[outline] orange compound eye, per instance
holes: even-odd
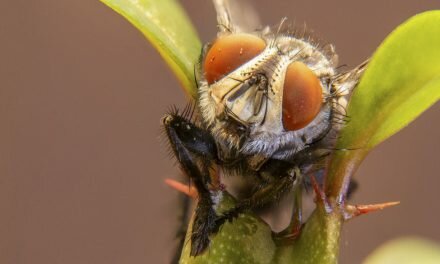
[[[291,131],[300,129],[308,125],[316,117],[320,110],[322,103],[322,90],[320,82],[315,74],[302,62],[294,62],[288,66],[286,73],[283,90],[283,101],[282,106],[283,116],[282,114],[283,125],[286,130]]]
[[[266,45],[264,40],[256,36],[248,34],[234,34],[222,37],[221,37],[216,40],[206,55],[204,62],[204,69],[205,77],[209,84],[212,84],[250,60],[255,57],[263,51]]]

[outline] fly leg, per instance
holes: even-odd
[[[294,167],[272,181],[263,185],[258,189],[249,197],[238,201],[235,206],[231,209],[225,212],[217,218],[216,224],[220,226],[226,221],[231,221],[237,217],[241,213],[246,210],[250,210],[259,208],[263,207],[280,200],[280,199],[294,188],[299,182],[298,178],[299,176],[299,169],[296,167]]]
[[[208,132],[198,127],[190,121],[190,118],[184,114],[174,113],[166,115],[163,119],[163,125],[171,147],[183,171],[189,178],[196,188],[198,192],[198,202],[195,213],[191,237],[191,256],[199,255],[209,244],[209,235],[216,232],[218,229],[215,223],[217,216],[213,208],[213,202],[209,188],[211,184],[210,166],[216,158],[217,149],[214,141]]]

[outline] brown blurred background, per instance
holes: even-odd
[[[169,261],[174,230],[177,223],[177,195],[162,182],[167,177],[177,177],[178,170],[167,156],[164,144],[160,144],[160,118],[171,104],[184,105],[185,98],[172,74],[143,36],[125,20],[98,1],[70,1],[50,0],[30,1],[0,1],[0,263],[4,264],[165,263]],[[344,227],[342,242],[341,263],[358,263],[379,244],[394,237],[405,235],[417,235],[440,241],[440,214],[439,195],[440,107],[436,104],[415,122],[371,153],[357,175],[361,187],[354,197],[355,202],[364,203],[400,200],[401,206],[353,220]],[[300,24],[306,23],[323,39],[335,44],[342,63],[353,67],[369,56],[388,33],[407,18],[419,12],[440,7],[439,0],[335,1],[262,1],[254,1],[264,23],[276,24],[284,15]],[[204,41],[212,39],[216,32],[214,10],[209,0],[181,0]]]

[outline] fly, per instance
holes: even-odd
[[[194,111],[174,112],[167,114],[163,119],[163,125],[173,151],[183,172],[187,175],[197,190],[198,195],[191,235],[191,256],[197,256],[206,250],[210,243],[210,236],[215,234],[226,221],[231,221],[244,211],[257,209],[273,204],[290,192],[312,172],[321,169],[317,164],[321,164],[333,146],[335,135],[342,125],[340,121],[345,118],[346,95],[356,86],[365,64],[345,73],[337,73],[337,58],[333,46],[321,47],[287,28],[283,20],[277,29],[267,27],[260,30],[245,30],[233,21],[233,13],[225,0],[214,0],[219,31],[215,40],[204,47],[199,65],[198,95],[194,103]],[[243,197],[237,196],[236,206],[221,214],[216,213],[216,197],[223,188],[222,178],[218,178],[219,170],[225,179],[229,177],[241,177],[250,193]]]

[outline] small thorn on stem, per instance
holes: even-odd
[[[385,209],[386,208],[398,205],[400,202],[398,201],[394,201],[396,202],[389,202],[377,204],[359,205],[347,205],[345,209],[345,217],[344,215],[345,220],[348,220],[357,216]]]
[[[198,197],[197,191],[195,187],[187,185],[172,179],[165,179],[165,183],[172,188],[194,199]]]

